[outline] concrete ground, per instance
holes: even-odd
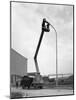
[[[48,96],[61,95],[73,94],[73,90],[71,89],[60,89],[62,88],[58,89],[59,88],[53,89],[27,89],[15,88],[11,88],[11,98],[14,98],[19,97],[17,98],[22,97],[33,97],[44,96]]]

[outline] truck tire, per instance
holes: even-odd
[[[22,89],[25,89],[25,86],[23,84]]]
[[[41,89],[44,87],[40,86],[38,87]]]

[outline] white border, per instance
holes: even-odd
[[[9,0],[0,0],[0,99],[3,100],[7,100],[9,99],[10,87],[9,89],[10,83],[9,85],[10,80],[9,80],[10,78],[9,77],[10,73],[9,68],[10,70],[10,52],[9,54],[10,50],[10,46],[9,48],[10,42],[10,4]],[[35,2],[52,3],[67,4],[74,4],[76,7],[76,1],[74,0],[15,0],[18,1],[22,1]],[[75,94],[74,96],[64,96],[48,97],[34,98],[30,98],[27,100],[32,99],[37,100],[41,99],[39,100],[51,100],[49,99],[58,100],[64,100],[62,99],[67,100],[67,99],[69,100],[73,100],[71,99],[75,100],[75,96],[76,98]],[[76,69],[75,72],[76,74]],[[75,11],[76,13],[76,10]],[[75,37],[75,34],[74,35]],[[76,54],[75,55],[76,57]]]

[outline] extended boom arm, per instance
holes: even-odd
[[[42,40],[44,33],[45,32],[49,32],[50,31],[49,26],[50,25],[46,20],[44,17],[42,25],[42,30],[39,40],[35,54],[34,58],[36,69],[37,73],[39,73],[40,74],[38,65],[37,61],[37,57],[38,53]],[[47,25],[46,26],[46,24],[47,24]]]

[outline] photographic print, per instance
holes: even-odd
[[[10,4],[10,97],[11,99],[22,98],[39,97],[43,97],[50,96],[48,97],[54,96],[73,95],[74,93],[74,5],[66,4],[59,4],[45,3],[25,2],[15,1],[11,1]]]

